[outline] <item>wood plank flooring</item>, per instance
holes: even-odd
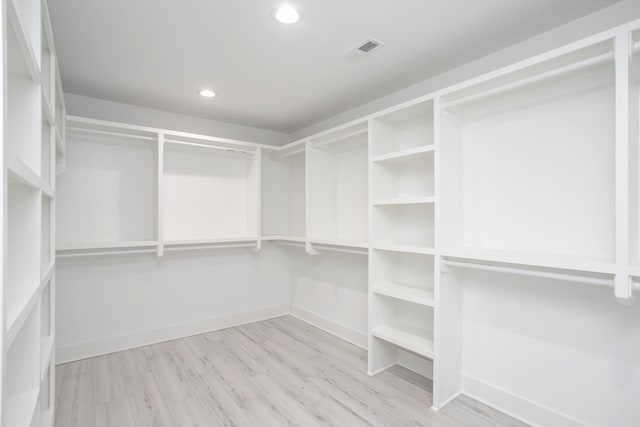
[[[366,375],[366,352],[361,349],[294,318],[287,316],[279,318],[61,365],[56,370],[56,427],[237,426],[261,427],[276,426],[427,426],[442,427],[465,426],[524,426],[519,422],[468,398],[459,398],[440,412],[429,410],[432,397],[431,382],[402,368],[395,367],[374,377]]]

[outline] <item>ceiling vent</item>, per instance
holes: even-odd
[[[378,40],[370,38],[363,41],[347,52],[345,56],[348,60],[355,60],[365,56],[367,56],[380,49],[385,44]]]
[[[357,49],[364,53],[368,53],[374,49],[380,46],[380,43],[375,40],[367,40],[367,41],[360,45]]]

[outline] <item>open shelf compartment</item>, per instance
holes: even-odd
[[[592,259],[612,259],[614,255],[615,220],[615,100],[614,65],[611,59],[612,43],[609,41],[467,88],[448,96],[443,102],[447,108],[441,112],[441,137],[440,152],[442,179],[441,217],[442,221],[442,247],[456,251],[467,249],[565,256]]]
[[[398,299],[417,304],[434,307],[434,255],[427,255],[374,250],[371,254],[370,265],[370,275],[371,291],[376,294]]]
[[[7,37],[7,68],[6,101],[7,127],[5,135],[9,155],[16,158],[32,171],[34,175],[40,176],[41,160],[41,118],[42,114],[41,107],[42,96],[39,81],[34,79],[28,60],[24,55],[24,47],[19,42],[19,37],[14,31],[14,26],[9,26],[6,31]],[[31,0],[23,2],[22,7],[26,10],[36,6],[30,6]]]
[[[434,218],[434,204],[402,204],[398,205],[386,205],[372,206],[372,243],[373,247],[386,246],[398,246],[428,248],[433,248],[435,239]]]
[[[10,426],[29,425],[24,421],[32,420],[35,415],[38,406],[40,382],[40,317],[39,306],[38,309],[32,310],[24,324],[21,332],[8,349],[6,355],[6,366],[4,382],[4,413],[5,425]]]
[[[309,192],[307,216],[308,236],[310,240],[338,242],[344,241],[359,242],[366,245],[368,238],[368,154],[367,121],[309,142],[307,152],[307,188]]]
[[[413,157],[421,157],[432,150],[434,145],[434,117],[433,100],[428,100],[390,112],[372,119],[371,131],[372,145],[372,161],[383,163],[393,163],[408,160]]]
[[[168,243],[175,241],[206,241],[220,239],[257,238],[259,234],[260,178],[261,155],[259,149],[248,147],[228,148],[196,146],[177,141],[177,143],[165,141],[164,152],[162,203],[162,239]]]
[[[57,237],[56,248],[61,249],[86,248],[117,246],[126,242],[153,242],[155,238],[155,192],[154,173],[156,169],[156,137],[152,133],[134,132],[127,134],[116,129],[103,128],[95,129],[78,127],[69,132],[65,174],[59,175],[57,186]],[[83,212],[79,217],[76,212]]]
[[[7,201],[8,205],[7,232],[7,274],[4,289],[7,330],[11,330],[13,335],[27,316],[26,310],[33,302],[40,285],[41,279],[40,249],[41,241],[41,196],[40,192],[19,182],[13,181],[10,176],[9,180]]]
[[[282,152],[263,150],[262,171],[262,185],[261,204],[262,208],[261,231],[263,238],[270,240],[275,236],[304,239],[305,233],[305,194],[306,164],[305,145],[301,143],[301,146]]]

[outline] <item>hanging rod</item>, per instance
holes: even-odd
[[[156,137],[152,136],[139,135],[122,133],[95,129],[84,128],[71,126],[66,128],[68,130],[81,132],[92,133],[102,135],[120,137],[132,139],[136,139],[154,141],[156,140]]]
[[[613,279],[597,278],[564,273],[559,273],[535,270],[524,268],[519,268],[499,266],[473,262],[445,260],[442,261],[442,268],[453,267],[462,268],[521,275],[526,276],[559,280],[582,283],[599,286],[608,287],[612,288],[614,285]],[[640,290],[640,285],[634,284],[634,290]]]
[[[303,146],[302,148],[288,152],[285,153],[278,156],[276,157],[279,158],[284,158],[292,156],[304,152],[306,148]]]
[[[368,131],[367,127],[363,129],[351,132],[347,134],[335,137],[331,139],[315,143],[313,147],[318,147],[329,144],[344,140],[358,135],[365,134],[368,132]]]
[[[311,243],[311,252],[309,252],[310,255],[314,255],[318,253],[318,251],[329,251],[342,253],[346,253],[360,255],[368,255],[368,249],[359,249],[361,250],[344,248],[339,247],[331,246],[318,245]]]
[[[234,152],[238,152],[244,154],[255,153],[254,151],[250,151],[233,148],[217,146],[213,145],[196,143],[176,140],[169,139],[165,139],[164,142],[167,143],[172,143],[182,145],[194,146],[199,147],[208,148],[226,151]]]
[[[444,107],[448,108],[498,94],[552,78],[558,76],[570,73],[574,71],[607,62],[613,60],[614,56],[613,52],[609,52],[577,62],[526,78],[491,89],[486,90],[482,92],[445,103]]]
[[[280,240],[272,240],[272,242],[280,245],[287,246],[296,247],[300,248],[299,247],[305,248],[305,246],[306,246],[304,242],[295,242]]]
[[[209,245],[204,245],[180,246],[173,247],[169,246],[164,246],[164,251],[185,251],[207,249],[221,249],[234,248],[251,247],[255,247],[257,243],[240,243],[236,244],[231,244]]]
[[[69,258],[82,257],[93,256],[116,255],[141,254],[146,253],[156,253],[157,249],[153,248],[154,249],[143,249],[125,250],[103,251],[80,252],[70,253],[66,253],[56,254],[56,258]]]

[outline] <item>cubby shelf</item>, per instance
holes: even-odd
[[[596,273],[612,275],[616,273],[615,259],[606,258],[574,256],[559,254],[531,253],[493,250],[476,248],[462,248],[460,249],[442,249],[440,254],[444,257],[453,258],[478,262],[495,262],[545,268],[549,268],[580,271],[591,273]]]
[[[433,291],[426,289],[421,289],[413,286],[409,286],[395,283],[382,283],[378,284],[372,285],[372,292],[375,294],[393,298],[413,303],[430,307],[434,307],[434,295]]]
[[[36,173],[18,158],[12,155],[8,155],[6,160],[7,170],[9,174],[9,179],[13,179],[15,182],[19,182],[30,187],[35,190],[40,190],[42,187],[42,182]]]
[[[401,196],[396,198],[378,199],[373,200],[372,203],[375,206],[404,205],[427,204],[431,204],[435,203],[435,197],[427,195],[425,196]]]
[[[22,57],[30,76],[34,83],[38,83],[40,80],[40,67],[38,59],[39,55],[36,54],[33,44],[30,42],[27,29],[17,10],[13,0],[9,0],[6,7],[7,19],[13,30],[13,34],[15,37]]]
[[[16,396],[5,401],[5,409],[6,413],[5,418],[5,426],[28,426],[33,418],[39,399],[39,390],[37,389],[32,391]]]
[[[7,345],[11,345],[20,332],[22,327],[37,303],[44,288],[51,279],[54,273],[54,264],[49,264],[43,271],[41,281],[39,286],[30,288],[21,288],[19,293],[10,293],[6,295],[8,301],[7,308],[7,324],[6,339]]]
[[[371,334],[375,337],[388,342],[413,353],[432,359],[434,354],[434,348],[433,335],[427,331],[406,325],[390,326],[392,325],[383,325],[373,329]]]
[[[401,150],[395,152],[379,155],[373,156],[371,161],[375,163],[382,162],[403,161],[427,153],[433,152],[435,149],[435,145],[427,145],[414,148]]]

